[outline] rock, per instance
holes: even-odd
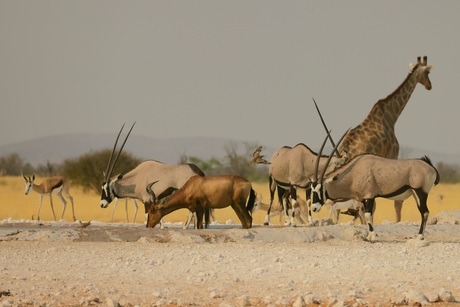
[[[107,297],[106,302],[107,307],[119,307],[120,305],[116,300],[109,298],[108,299]]]
[[[412,290],[411,290],[404,293],[405,301],[411,305],[420,304],[425,305],[423,304],[428,304],[429,302],[426,296],[422,293]]]
[[[443,302],[455,302],[456,300],[455,298],[450,291],[443,289],[439,294],[439,299]]]
[[[302,296],[298,296],[300,297],[297,297],[296,301],[294,302],[293,307],[302,307],[306,306],[306,304],[304,298]]]

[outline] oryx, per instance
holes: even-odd
[[[439,183],[440,175],[427,156],[420,159],[411,159],[399,160],[384,158],[370,154],[364,154],[354,158],[343,166],[331,172],[323,171],[320,178],[318,168],[315,173],[315,177],[311,185],[312,212],[318,212],[327,199],[335,201],[353,199],[364,204],[366,222],[369,229],[368,240],[373,243],[376,237],[373,225],[373,213],[375,198],[379,197],[402,201],[413,195],[415,199],[422,218],[418,235],[419,239],[424,239],[424,232],[429,214],[427,203],[428,194],[433,186]]]
[[[285,146],[280,148],[273,154],[269,163],[267,161],[258,163],[269,164],[269,177],[270,203],[265,218],[264,225],[269,225],[270,221],[270,213],[274,197],[275,190],[278,189],[278,199],[285,209],[286,215],[288,215],[288,208],[286,204],[283,204],[283,196],[286,190],[290,190],[291,200],[291,208],[295,208],[297,200],[297,188],[306,189],[306,200],[309,200],[310,196],[309,188],[310,188],[311,179],[314,175],[315,169],[315,165],[318,155],[302,142],[293,147]],[[331,171],[345,163],[345,159],[334,155],[327,167],[327,172]],[[328,156],[319,156],[320,169],[325,168]],[[293,209],[289,218],[289,225],[296,227]],[[259,161],[258,157],[260,150],[258,149],[253,155],[253,161]],[[311,214],[308,209],[308,223],[312,224]]]
[[[152,203],[151,195],[147,189],[148,185],[155,181],[159,182],[152,188],[158,202],[181,187],[191,176],[204,176],[204,174],[195,164],[168,164],[153,160],[148,160],[141,163],[132,170],[126,173],[111,177],[114,167],[135,124],[133,124],[124,141],[116,157],[112,164],[112,160],[117,146],[118,140],[123,129],[122,127],[117,137],[104,175],[105,177],[102,186],[100,206],[105,209],[115,197],[120,198],[126,198],[126,197],[138,199],[144,203],[146,215]]]

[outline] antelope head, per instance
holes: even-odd
[[[25,192],[24,190],[25,195],[28,195],[30,192],[34,183],[35,177],[34,173],[32,177],[32,179],[30,176],[26,177],[23,173],[22,175],[25,181]]]
[[[126,142],[135,124],[134,122],[126,137],[121,147],[120,148],[118,153],[114,160],[113,159],[119,138],[122,131],[124,127],[124,123],[117,137],[110,157],[108,163],[107,167],[104,173],[104,180],[102,184],[101,198],[100,205],[102,208],[106,208],[110,203],[116,196],[113,190],[113,185],[116,181],[122,179],[122,174],[114,178],[111,178],[114,168],[116,164]]]
[[[423,56],[423,62],[420,56],[417,59],[417,64],[410,64],[409,66],[412,73],[414,73],[419,67],[421,71],[421,73],[418,82],[424,86],[427,90],[431,90],[432,86],[431,82],[429,78],[429,74],[431,70],[433,67],[433,65],[428,65],[427,62],[427,56]]]
[[[315,166],[315,177],[311,181],[311,192],[310,196],[312,207],[311,207],[313,212],[319,212],[321,208],[327,200],[324,189],[324,177],[332,158],[334,153],[350,129],[348,129],[343,135],[335,146],[328,158],[328,159],[324,167],[321,175],[318,180],[319,164],[320,160],[322,151],[326,142],[329,137],[329,132],[325,139],[318,154]]]
[[[155,193],[154,192],[152,186],[160,180],[157,180],[147,185],[146,189],[148,194],[150,195],[150,201],[152,204],[149,209],[147,213],[147,222],[146,227],[148,228],[152,228],[156,226],[160,221],[162,217],[160,210],[162,206],[161,204],[158,204],[158,200]]]

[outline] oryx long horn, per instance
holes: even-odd
[[[336,149],[340,144],[344,138],[350,130],[352,128],[349,128],[342,136],[334,149],[332,150],[326,163],[322,174],[320,180],[321,184],[323,181],[323,179],[326,172],[328,166],[333,156],[333,154]]]
[[[108,180],[112,174],[114,168],[122,151],[125,144],[136,122],[134,122],[125,139],[113,163],[111,165],[111,163],[118,141],[119,138],[124,126],[124,123],[117,137],[112,153],[109,160],[109,165],[108,163],[107,169],[105,173],[106,176],[105,181],[109,181]]]
[[[115,166],[122,151],[128,139],[133,128],[136,123],[137,122],[134,122],[127,135],[120,149],[110,170],[110,176]]]
[[[314,175],[315,173],[315,178],[314,178],[317,183],[318,179],[318,171],[320,158],[325,145],[329,136],[330,131],[328,131],[328,135],[324,140],[318,153],[315,165],[315,170]]]
[[[325,129],[329,139],[333,147],[336,147],[331,135],[330,136],[330,131],[327,126],[324,120],[317,104],[314,98],[312,97],[313,100],[318,113],[320,117],[322,123]],[[337,151],[336,149],[336,153],[339,158],[340,156],[338,149]]]
[[[113,156],[116,149],[117,144],[120,136],[125,124],[123,124],[119,132],[114,145],[112,152],[110,156],[106,170],[103,173],[105,180],[106,181],[107,181],[110,175],[109,170],[110,169]]]

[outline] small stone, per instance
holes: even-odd
[[[119,307],[120,305],[116,300],[109,298],[107,298],[106,301],[106,305],[109,307]]]
[[[299,296],[299,298],[298,296],[295,302],[294,301],[293,307],[302,307],[306,306],[306,305],[305,301],[303,297]]]
[[[455,302],[456,300],[455,298],[450,291],[444,289],[440,292],[439,297],[442,302]]]

